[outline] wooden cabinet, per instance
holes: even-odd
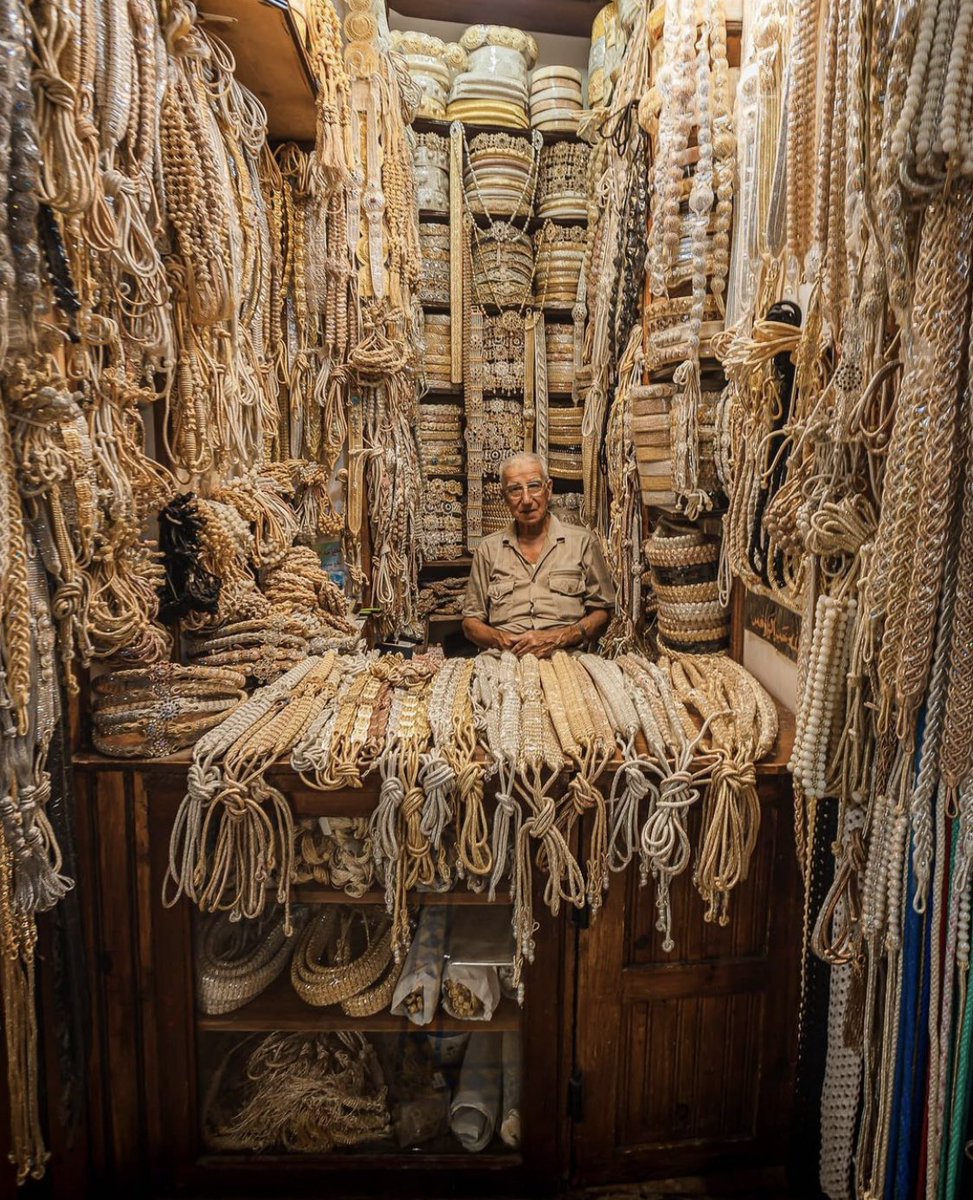
[[[480,1155],[438,1142],[432,1153],[397,1149],[389,1144],[321,1155],[216,1153],[206,1146],[202,1130],[209,1066],[233,1040],[276,1030],[303,1032],[353,1030],[371,1038],[413,1031],[407,1019],[384,1012],[372,1017],[348,1017],[337,1008],[313,1009],[297,998],[286,975],[240,1010],[216,1017],[198,1014],[194,996],[194,907],[183,899],[168,908],[161,903],[170,832],[182,796],[185,771],[157,766],[144,771],[104,770],[79,775],[80,838],[86,863],[86,921],[95,990],[89,1132],[91,1189],[136,1187],[148,1193],[239,1194],[271,1187],[278,1196],[331,1185],[322,1180],[347,1177],[348,1186],[370,1191],[387,1183],[392,1170],[400,1192],[425,1195],[455,1190],[457,1177],[477,1173],[497,1180],[497,1190],[538,1192],[557,1185],[566,1156],[567,1112],[563,1102],[562,1047],[568,1044],[570,1012],[559,1001],[572,993],[564,952],[567,921],[544,914],[533,967],[527,968],[525,1005],[503,998],[490,1022],[470,1022],[440,1014],[425,1029],[433,1033],[520,1031],[524,1050],[521,1147],[513,1151],[496,1144]],[[323,794],[301,790],[300,781],[288,794],[298,815],[356,816],[369,811],[377,799],[374,791]],[[301,902],[359,904],[341,893],[309,886],[299,893]],[[451,903],[463,908],[488,903],[485,897],[465,892],[428,898],[431,904]],[[77,1196],[76,1180],[61,1178],[54,1164],[54,1190],[64,1196]],[[367,905],[383,901],[377,892],[364,898]]]
[[[543,874],[534,870],[537,959],[527,972],[524,1010],[507,1000],[496,1013],[497,1029],[521,1029],[523,1049],[523,1140],[518,1152],[494,1147],[489,1154],[394,1151],[309,1156],[212,1153],[201,1136],[201,1061],[211,1040],[275,1029],[312,1031],[338,1027],[383,1034],[411,1028],[404,1017],[349,1018],[302,1005],[284,978],[245,1008],[220,1017],[199,1017],[194,1000],[193,907],[183,899],[170,908],[161,903],[171,827],[184,790],[185,764],[108,765],[95,759],[79,760],[76,778],[81,897],[90,971],[91,1009],[87,1151],[88,1193],[133,1187],[146,1194],[240,1195],[262,1189],[285,1195],[343,1185],[368,1191],[387,1189],[392,1169],[396,1192],[429,1195],[479,1188],[494,1194],[542,1194],[566,1185],[636,1177],[693,1175],[742,1163],[781,1163],[797,1034],[797,992],[800,945],[799,888],[790,830],[788,781],[782,766],[790,750],[787,724],[777,754],[759,770],[763,812],[760,841],[749,879],[734,893],[728,927],[707,925],[689,875],[680,878],[673,897],[675,952],[663,955],[655,928],[652,888],[638,889],[636,870],[612,879],[604,908],[586,928],[584,914],[564,912],[555,920],[542,905]],[[370,790],[325,794],[308,791],[287,771],[273,771],[273,779],[288,795],[298,815],[365,815],[377,799]],[[77,1197],[84,1166],[75,1154],[69,1170],[52,1163],[54,1195]],[[344,899],[324,888],[304,895],[314,903]],[[463,1027],[456,1019],[436,1017],[439,1032]],[[56,1061],[49,1070],[51,1093],[58,1089]],[[456,903],[478,903],[464,892]]]

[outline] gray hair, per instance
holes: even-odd
[[[545,460],[540,456],[534,453],[525,451],[516,453],[506,458],[501,464],[499,470],[500,481],[502,486],[508,473],[514,466],[522,463],[537,468],[544,482],[549,480],[548,468]]]

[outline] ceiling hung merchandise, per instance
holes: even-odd
[[[568,1197],[592,1188],[850,1200],[962,1200],[973,1192],[973,998],[969,985],[973,864],[973,389],[973,11],[954,0],[498,0],[487,9],[432,0],[211,0],[0,0],[0,970],[11,1181],[48,1186],[56,1200],[113,1188],[152,1196],[314,1191]]]

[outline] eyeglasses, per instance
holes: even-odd
[[[539,496],[543,492],[547,485],[546,481],[538,480],[532,480],[525,485],[519,484],[508,485],[504,490],[507,499],[512,500],[520,499],[526,495],[533,497]]]

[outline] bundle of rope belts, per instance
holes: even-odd
[[[742,223],[734,240],[732,321],[717,346],[729,380],[717,417],[717,465],[729,498],[723,542],[723,594],[733,577],[801,614],[794,772],[797,847],[810,897],[816,861],[831,859],[823,907],[805,906],[805,948],[833,967],[822,1106],[821,1186],[831,1200],[896,1194],[951,1200],[963,1193],[963,1154],[968,1135],[973,999],[968,986],[973,845],[973,664],[968,653],[973,573],[973,432],[966,358],[973,307],[968,266],[973,248],[973,170],[968,113],[969,15],[962,6],[924,0],[898,7],[864,0],[784,5],[766,0],[754,11],[752,44],[741,65],[748,100],[738,127]],[[837,835],[822,847],[825,804],[837,809]]]
[[[308,660],[254,694],[196,743],[184,800],[173,829],[165,903],[185,895],[203,910],[257,919],[271,899],[282,906],[284,929],[289,929],[297,843],[305,845],[273,768],[288,761],[310,787],[327,791],[362,787],[375,774],[379,791],[366,838],[384,889],[392,954],[400,962],[410,943],[409,899],[418,891],[446,891],[459,877],[471,889],[510,889],[515,950],[515,984],[534,953],[533,872],[536,865],[546,874],[543,902],[555,915],[563,904],[600,906],[611,875],[639,859],[641,884],[653,879],[664,949],[674,948],[669,898],[672,881],[693,863],[687,811],[700,801],[701,831],[692,874],[707,920],[727,924],[729,895],[746,877],[761,823],[754,764],[772,750],[777,734],[776,709],[766,692],[741,666],[721,656],[672,656],[655,663],[631,653],[616,660],[557,652],[550,660],[489,651],[472,660],[331,653]],[[583,815],[588,839],[582,856],[577,830]],[[484,798],[487,780],[495,780],[493,805]]]
[[[69,887],[44,809],[50,788],[44,764],[58,714],[58,671],[73,690],[77,662],[135,669],[171,659],[175,643],[167,623],[178,617],[204,635],[206,660],[228,656],[262,683],[293,664],[292,650],[317,652],[358,640],[308,546],[318,538],[346,535],[353,564],[362,526],[351,528],[332,500],[333,477],[349,430],[349,395],[369,347],[354,358],[370,327],[360,309],[380,300],[382,317],[371,322],[400,347],[409,347],[420,268],[411,155],[405,138],[410,93],[370,22],[355,21],[347,67],[333,0],[311,0],[303,7],[305,50],[316,80],[315,146],[269,148],[264,107],[236,78],[233,57],[189,0],[5,0],[0,7],[0,387],[3,404],[0,438],[3,706],[11,737],[4,739],[2,807],[10,852],[8,920],[2,928],[14,1161],[19,1178],[42,1174],[46,1156],[38,1122],[36,1038],[32,1013],[33,917]],[[415,456],[396,459],[390,448],[412,436],[415,363],[368,363],[370,387],[382,397],[370,416],[369,451],[384,449],[388,462],[373,461],[375,586],[391,629],[412,620],[420,497]],[[185,540],[169,537],[174,572],[166,577],[153,522],[163,507],[184,524]],[[266,618],[278,642],[265,646],[239,624]],[[357,256],[364,211],[373,250],[366,265]],[[349,516],[363,506],[352,471]],[[356,110],[353,79],[369,94]],[[176,497],[195,496],[192,513]]]

